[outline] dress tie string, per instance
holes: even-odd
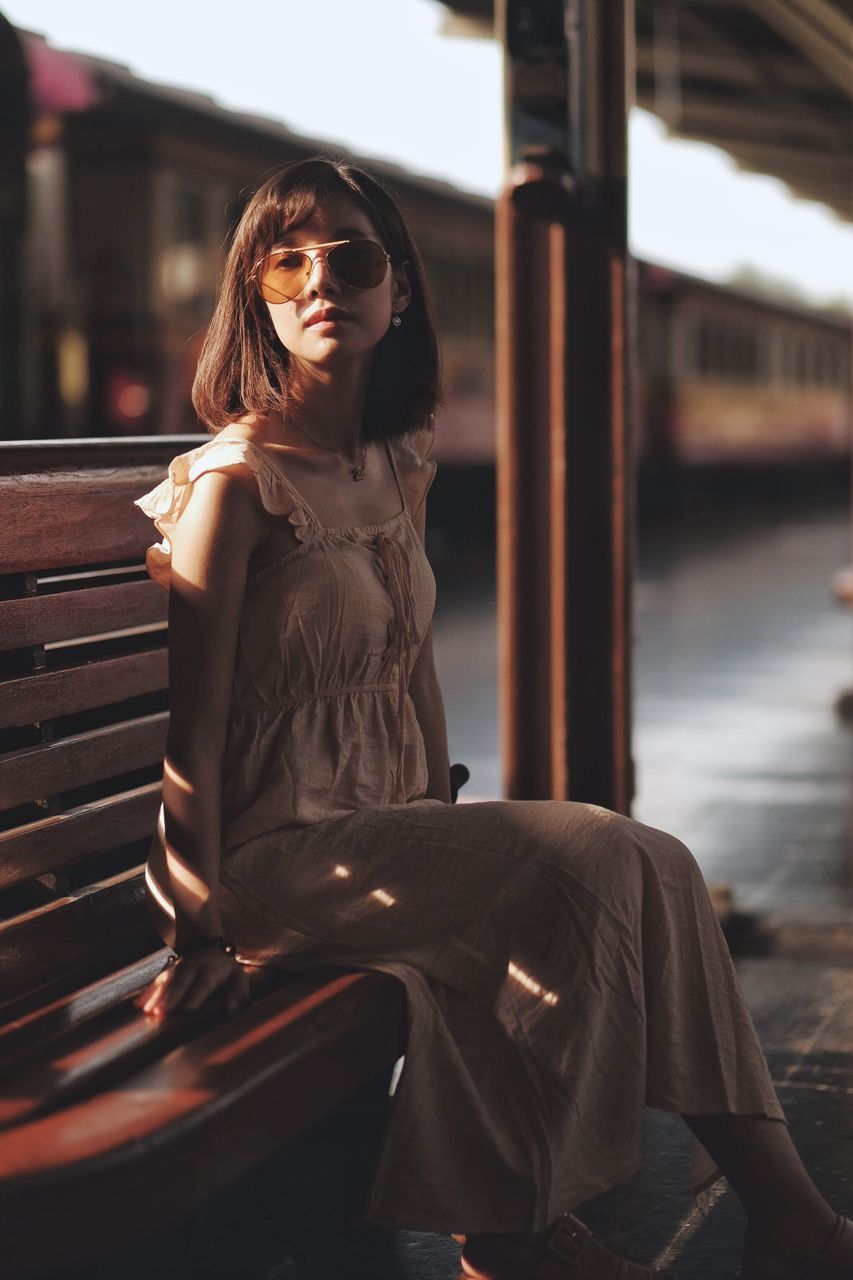
[[[394,608],[394,617],[383,659],[394,653],[398,669],[397,720],[398,756],[395,783],[397,793],[403,801],[405,749],[405,713],[411,652],[420,644],[420,634],[417,626],[415,602],[412,587],[411,563],[407,550],[400,540],[380,533],[375,539],[375,563],[383,573],[386,587]]]

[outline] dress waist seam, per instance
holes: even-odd
[[[303,698],[284,703],[266,703],[263,707],[255,709],[235,708],[230,713],[232,718],[243,717],[256,717],[271,713],[279,713],[288,711],[311,702],[362,692],[396,692],[398,688],[397,682],[383,682],[381,683],[360,683],[315,690]]]

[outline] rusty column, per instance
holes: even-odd
[[[628,431],[629,282],[626,222],[626,115],[633,79],[633,11],[631,0],[500,0],[495,15],[506,51],[507,181],[496,210],[498,410],[498,558],[502,736],[506,797],[588,800],[627,813],[633,789],[630,744],[630,617],[632,470]]]

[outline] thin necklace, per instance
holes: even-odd
[[[308,431],[293,422],[294,427],[324,451],[335,453],[350,472],[353,481],[361,481],[365,475],[367,452],[367,444],[364,445],[360,462],[354,465],[347,460],[341,452],[323,444],[319,441]]]

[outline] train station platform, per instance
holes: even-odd
[[[853,1213],[853,728],[836,714],[837,698],[852,683],[851,620],[830,598],[830,580],[848,557],[846,510],[809,504],[746,514],[720,510],[678,525],[662,524],[642,530],[636,587],[636,817],[677,833],[692,848],[722,903],[737,966],[796,1141],[816,1181],[840,1212]],[[188,1277],[226,1280],[458,1280],[458,1248],[451,1240],[351,1222],[372,1152],[383,1087],[380,1082],[196,1215],[194,1219],[135,1255],[122,1270],[123,1280]],[[634,1260],[673,1267],[684,1280],[721,1280],[737,1276],[742,1211],[723,1183],[706,1219],[694,1209],[688,1186],[688,1131],[677,1117],[647,1112],[644,1168],[633,1180],[578,1211],[601,1238]],[[472,592],[472,565],[440,573],[435,647],[448,710],[451,756],[472,768],[466,800],[499,796],[493,578],[481,565],[481,590]]]

